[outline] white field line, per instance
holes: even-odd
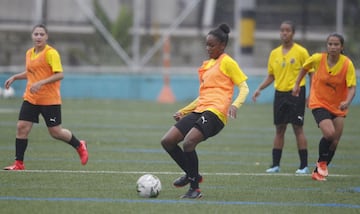
[[[146,173],[152,174],[173,175],[178,175],[182,173],[176,172],[166,172],[144,171],[97,171],[75,170],[24,170],[22,171],[17,171],[15,172],[26,173],[64,173],[85,174],[148,174]],[[219,176],[310,176],[310,174],[305,174],[285,173],[247,173],[225,172],[213,173],[201,172],[202,175]],[[328,175],[331,177],[360,177],[360,175],[353,175],[333,174]],[[4,171],[0,171],[1,172],[7,172],[5,169]]]
[[[19,111],[19,109],[14,108],[16,109],[4,108],[0,108],[0,113],[14,113]]]

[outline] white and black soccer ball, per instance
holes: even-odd
[[[144,175],[143,175],[137,180],[136,185],[136,189],[139,195],[139,196],[147,198],[155,198],[160,194],[161,188],[162,188],[160,179],[156,176],[151,174],[146,174]]]

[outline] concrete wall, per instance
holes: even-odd
[[[156,101],[159,94],[164,85],[163,77],[158,74],[135,75],[133,74],[71,74],[70,72],[65,74],[65,78],[62,82],[62,89],[61,91],[63,98],[71,98],[75,99],[79,98],[114,99],[143,100]],[[177,101],[189,101],[195,99],[198,93],[198,80],[196,75],[172,75],[170,78],[170,87]],[[250,93],[247,98],[247,102],[251,102],[251,96],[253,92],[263,79],[263,76],[250,76],[247,82],[250,88]],[[262,93],[258,100],[258,103],[271,103],[273,99],[274,90],[272,85],[265,89]],[[17,81],[12,85],[16,92],[16,96],[22,96],[25,86],[26,81]],[[2,73],[0,76],[0,85],[3,89],[3,82],[12,74]],[[360,104],[360,90],[358,86],[357,91],[358,96],[355,97],[353,104]]]

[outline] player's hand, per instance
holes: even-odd
[[[345,101],[344,101],[340,103],[339,108],[341,111],[345,111],[347,108],[348,110],[349,104]]]
[[[31,85],[30,90],[31,93],[35,93],[40,90],[41,86],[41,83],[37,82],[38,83],[33,83],[35,84]]]
[[[292,95],[297,97],[298,96],[299,96],[300,91],[300,87],[297,85],[295,85],[292,91]]]
[[[260,91],[258,88],[254,93],[252,97],[252,101],[255,102],[256,102],[257,97],[260,95]]]
[[[180,112],[176,112],[173,116],[173,118],[176,120],[174,121],[179,121],[183,116],[184,115]]]
[[[231,119],[235,119],[237,116],[237,107],[233,105],[231,105],[228,111],[228,117],[233,118]]]
[[[14,81],[14,79],[15,78],[11,77],[5,81],[4,85],[5,89],[9,89],[9,88]]]

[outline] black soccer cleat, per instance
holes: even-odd
[[[183,187],[190,183],[191,179],[188,179],[190,178],[186,175],[185,175],[183,176],[182,176],[176,179],[173,183],[174,186],[178,188],[181,187]],[[200,174],[198,177],[198,183],[199,183],[203,182],[203,178]]]
[[[185,194],[180,197],[183,199],[198,199],[202,198],[203,195],[202,194],[200,190],[201,189],[196,189],[190,188]]]

